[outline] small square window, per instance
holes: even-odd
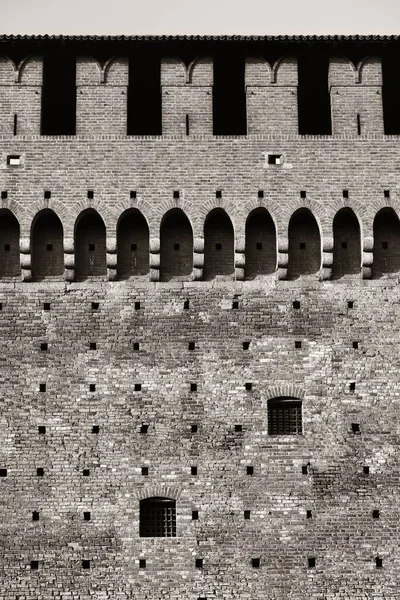
[[[92,302],[91,305],[92,310],[98,310],[99,308],[99,303],[97,302]]]
[[[22,162],[21,159],[21,155],[8,155],[7,158],[7,164],[11,166],[20,166]]]
[[[306,192],[307,191],[304,190],[300,191],[300,197],[303,199],[307,198],[306,197]]]
[[[268,154],[268,164],[271,165],[281,165],[283,161],[283,158],[281,154]]]
[[[190,304],[189,300],[185,300],[184,303],[184,307],[183,305],[184,310],[188,310],[190,305]]]
[[[45,191],[44,192],[44,199],[50,199],[51,197],[51,191],[47,190]]]
[[[351,426],[352,432],[355,434],[360,434],[360,427],[359,423],[352,423]]]
[[[307,510],[306,513],[306,517],[307,519],[311,519],[312,517],[312,512],[311,510]]]
[[[308,469],[309,465],[303,465],[302,468],[302,473],[303,475],[307,475],[308,473]]]
[[[217,251],[221,251],[222,249],[222,244],[218,242],[216,243],[215,244],[215,250]]]
[[[146,567],[146,559],[139,559],[139,568],[141,569],[145,569]]]
[[[188,348],[190,351],[194,351],[195,349],[195,342],[189,342],[188,347]]]
[[[217,190],[216,193],[216,197],[217,199],[221,199],[222,197],[222,192],[221,190]]]
[[[295,348],[297,349],[301,349],[302,347],[302,342],[300,341],[295,341]]]
[[[248,475],[252,476],[254,473],[254,467],[250,465],[249,464],[246,468],[247,475]]]
[[[89,199],[93,199],[94,197],[94,191],[92,190],[88,190],[87,193],[87,198]]]
[[[142,423],[144,424],[141,425],[140,432],[142,434],[147,434],[148,432],[149,426],[150,425]]]
[[[235,432],[242,432],[243,430],[243,428],[241,424],[236,424],[235,427]]]
[[[143,386],[139,383],[135,383],[134,386],[134,391],[141,391],[142,387]]]
[[[8,192],[6,191],[1,191],[1,199],[7,199],[8,195]]]
[[[174,251],[179,251],[180,249],[180,243],[174,243]]]
[[[378,557],[377,556],[375,560],[376,562],[376,568],[382,568],[383,566],[383,559]]]
[[[198,431],[198,425],[196,424],[192,424],[191,427],[191,433],[197,433]]]
[[[261,242],[257,242],[256,245],[256,249],[258,250],[262,250],[263,248],[263,243]]]
[[[88,469],[83,469],[82,474],[85,478],[86,477],[90,475],[90,470]]]
[[[292,305],[294,309],[300,309],[300,301],[293,301]]]
[[[193,510],[192,513],[192,520],[198,520],[199,518],[199,512],[197,510]]]
[[[354,307],[354,301],[349,301],[347,302],[347,306],[349,309],[353,309]]]
[[[244,519],[246,520],[250,520],[251,516],[251,514],[250,510],[245,510],[244,513]]]
[[[343,249],[347,249],[348,245],[347,247],[347,242],[345,241],[343,242],[341,242],[341,248]]]
[[[91,350],[95,350],[97,349],[97,345],[96,342],[90,342],[89,345],[89,349]]]
[[[31,570],[38,570],[39,566],[39,562],[35,560],[33,560],[30,562],[30,566]]]
[[[191,469],[191,475],[196,476],[197,476],[198,473],[197,466],[192,466]]]
[[[89,384],[89,391],[91,392],[95,392],[96,390],[96,385],[94,384]]]
[[[305,250],[306,248],[306,243],[304,242],[300,242],[299,245],[299,249]]]
[[[140,310],[141,306],[140,301],[135,301],[134,306],[135,310]]]
[[[252,558],[252,567],[255,568],[259,568],[260,566],[260,558]]]
[[[4,251],[6,252],[10,252],[10,244],[5,244],[4,247]]]
[[[0,477],[6,477],[7,475],[7,469],[3,468],[0,468]]]
[[[355,391],[356,387],[356,383],[354,382],[350,382],[349,387],[350,391]]]
[[[374,511],[373,509],[372,515],[374,519],[379,519],[380,517],[380,511],[376,509]]]
[[[46,434],[46,427],[44,426],[38,426],[38,433],[41,434]]]
[[[130,193],[130,198],[132,199],[136,199],[137,195],[137,192],[135,190],[131,190]]]
[[[352,345],[353,347],[353,349],[358,349],[359,347],[359,342],[357,341],[353,341]]]
[[[247,382],[246,381],[245,386],[246,391],[251,391],[252,389],[252,384],[251,382]]]
[[[90,521],[91,519],[91,513],[89,512],[85,512],[83,513],[84,517],[85,522],[86,521]]]
[[[196,568],[201,569],[203,568],[203,559],[198,558],[195,560],[195,564]]]
[[[52,252],[53,250],[53,244],[46,244],[46,249],[48,252]]]
[[[250,342],[248,341],[244,341],[243,344],[243,350],[249,350],[250,344]]]
[[[258,190],[258,198],[264,198],[264,190]]]
[[[232,309],[236,309],[235,310],[239,309],[239,303],[236,299],[235,301],[233,301],[232,305]]]
[[[39,512],[37,511],[33,511],[32,514],[32,521],[39,521]]]
[[[368,466],[364,466],[363,468],[363,472],[365,475],[369,475],[370,471],[370,467]]]
[[[343,189],[343,198],[349,198],[349,192],[346,188],[344,191]]]
[[[51,305],[50,307],[50,303],[44,303],[43,306],[43,310],[46,311],[50,311]]]
[[[91,252],[95,251],[95,244],[93,243],[89,243],[88,246],[88,250]]]
[[[44,468],[37,468],[37,476],[39,477],[43,477],[44,475]]]
[[[190,386],[190,391],[192,392],[196,392],[197,390],[197,384],[195,383],[191,383]]]
[[[179,199],[180,195],[180,192],[178,190],[174,190],[176,191],[173,191],[173,198],[175,199]]]
[[[141,468],[141,474],[144,476],[148,476],[149,472],[149,468],[146,466],[145,466]]]
[[[137,251],[137,244],[135,243],[131,243],[131,251]]]
[[[81,565],[82,563],[82,568],[85,569],[90,569],[90,562],[91,561],[83,559]]]
[[[92,428],[92,433],[97,434],[98,434],[100,429],[99,426],[100,425],[93,425]]]
[[[42,392],[46,392],[46,384],[44,383],[40,383],[39,386],[39,391]]]
[[[390,190],[384,190],[384,197],[386,198],[390,198]]]
[[[316,564],[316,559],[314,557],[310,557],[309,559],[308,557],[308,568],[315,568]]]
[[[135,351],[139,351],[140,347],[140,346],[139,342],[134,342],[133,345],[133,350]]]
[[[387,241],[383,241],[382,244],[382,248],[384,249],[388,249],[388,243]]]

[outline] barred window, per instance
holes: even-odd
[[[140,537],[176,537],[176,502],[172,499],[161,497],[152,497],[140,501]]]
[[[279,398],[275,398],[268,401],[268,435],[298,435],[302,434],[302,401],[296,398],[286,397]]]

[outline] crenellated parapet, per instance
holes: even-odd
[[[0,134],[9,135],[40,135],[42,86],[43,80],[43,66],[42,59],[38,57],[26,58],[17,65],[3,55],[0,59]]]
[[[127,97],[129,74],[129,64],[126,58],[115,58],[108,61],[102,66],[93,58],[87,57],[80,57],[77,59],[76,72],[77,100],[76,133],[82,135],[99,135],[106,134],[127,135]]]
[[[341,135],[384,134],[382,95],[382,70],[380,58],[374,57],[368,58],[355,65],[349,60],[343,57],[330,59],[329,74],[329,85],[331,101],[332,123],[332,135]]]
[[[298,82],[297,59],[293,58],[283,58],[272,65],[263,58],[247,58],[245,68],[246,103],[247,107],[247,133],[252,134],[298,134],[297,90]]]
[[[205,134],[213,134],[212,98],[213,82],[213,64],[211,58],[203,58],[195,60],[188,66],[175,58],[164,58],[161,64],[162,110],[162,128],[163,134],[178,134],[182,135]]]

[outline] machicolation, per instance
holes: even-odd
[[[0,358],[0,471],[2,530],[0,597],[5,600],[223,600],[392,600],[399,597],[400,551],[398,542],[400,453],[399,282],[400,275],[399,80],[400,38],[396,36],[272,37],[120,37],[0,36]]]

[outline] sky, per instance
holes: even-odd
[[[400,0],[160,0],[0,0],[0,34],[40,34],[145,35],[149,34],[158,35],[194,34],[203,35],[267,35],[376,34],[383,35],[400,34]]]

